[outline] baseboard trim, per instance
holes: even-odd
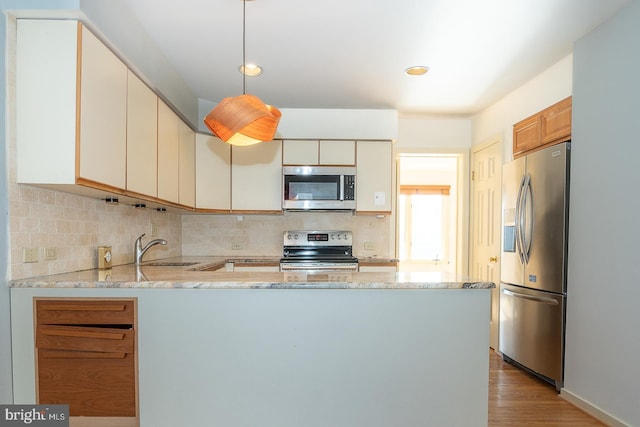
[[[560,396],[570,403],[574,405],[611,427],[630,427],[630,425],[623,422],[605,411],[583,399],[579,396],[563,388],[561,388]]]

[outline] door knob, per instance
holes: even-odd
[[[489,262],[493,263],[497,263],[498,257],[496,256],[491,256],[493,257],[489,257]]]

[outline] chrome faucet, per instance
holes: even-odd
[[[167,241],[163,239],[156,239],[148,242],[146,246],[142,247],[142,243],[141,239],[146,235],[143,234],[137,238],[135,242],[135,264],[139,265],[142,261],[143,255],[153,246],[158,244],[162,245],[166,245]]]

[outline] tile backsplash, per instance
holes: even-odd
[[[166,246],[156,245],[145,255],[145,259],[155,259],[181,255],[181,215],[171,212],[160,212],[150,209],[138,209],[125,204],[109,205],[102,200],[26,185],[12,184],[10,198],[10,277],[14,279],[88,269],[97,268],[97,246],[112,246],[113,265],[126,264],[134,261],[134,242],[139,235],[146,233],[142,243],[154,238],[163,238],[169,242]],[[38,252],[44,248],[56,248],[56,260],[44,260],[40,253],[38,262],[23,263],[23,252],[24,248],[35,248]],[[152,222],[156,228],[157,236],[150,236]]]
[[[388,215],[381,218],[371,215],[357,215],[341,212],[287,212],[282,215],[182,215],[182,250],[184,256],[211,255],[234,256],[278,256],[282,255],[283,232],[287,230],[352,230],[354,242],[353,241],[354,254],[361,257],[369,257],[373,256],[389,258],[393,246],[390,243],[390,219]],[[367,247],[372,249],[363,249],[366,241]]]
[[[181,214],[173,212],[158,212],[152,209],[138,209],[126,204],[111,205],[102,200],[21,184],[12,184],[10,198],[10,278],[14,279],[97,268],[97,246],[112,245],[113,265],[132,263],[134,258],[134,241],[140,234],[146,233],[143,244],[154,238],[162,238],[168,241],[168,246],[155,246],[144,257],[149,260],[177,256],[260,256],[279,257],[282,252],[282,238],[284,230],[352,230],[354,254],[361,257],[391,257],[389,218],[338,212],[310,213],[292,212],[281,215]],[[56,248],[56,260],[44,260],[41,254],[38,262],[23,262],[24,248]],[[155,225],[156,235],[151,237],[151,224]]]

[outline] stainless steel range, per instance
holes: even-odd
[[[284,232],[283,243],[283,256],[280,261],[280,270],[284,272],[291,271],[358,271],[358,260],[352,255],[352,231],[313,231],[295,230]]]

